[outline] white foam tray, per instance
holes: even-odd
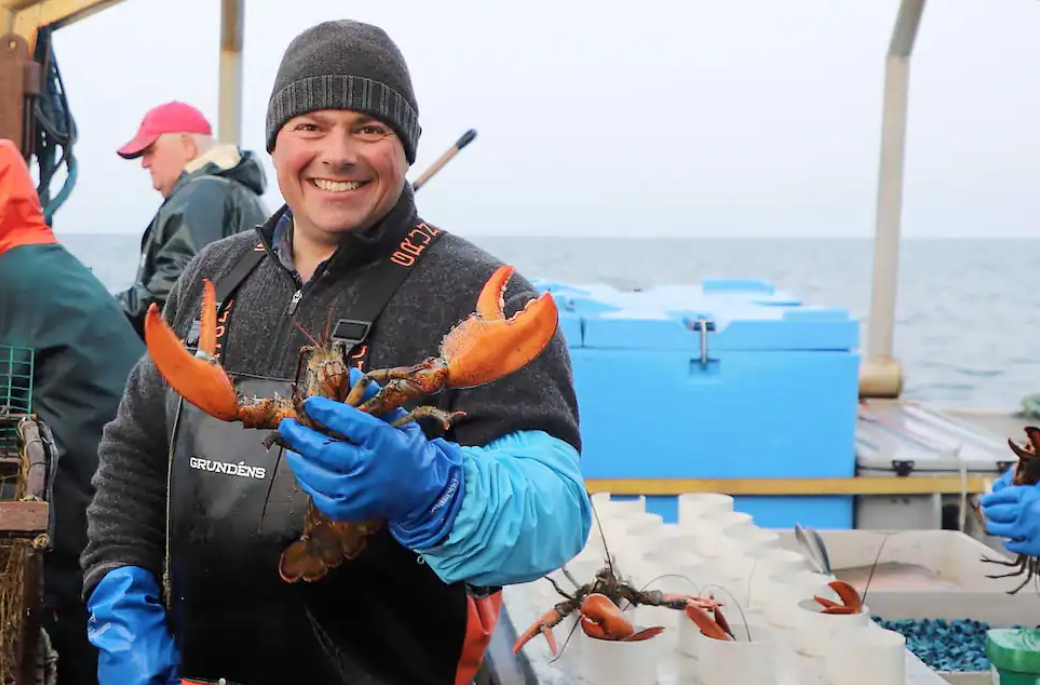
[[[876,531],[821,531],[830,553],[833,569],[873,564],[881,540],[886,540],[881,561],[908,563],[915,562],[942,569],[944,578],[955,578],[970,590],[956,593],[972,598],[978,595],[980,599],[967,605],[965,611],[985,602],[981,597],[1006,598],[1007,584],[982,578],[996,567],[979,563],[976,558],[988,548],[962,534],[939,531],[920,533],[901,531],[889,535]],[[960,611],[947,602],[948,589],[942,590],[943,598],[932,591],[926,594],[888,589],[879,586],[870,591],[867,603],[871,612],[889,618],[945,618]],[[616,683],[591,683],[575,675],[573,667],[568,669],[565,644],[573,622],[568,620],[553,631],[565,656],[555,661],[543,636],[537,636],[523,648],[523,654],[537,677],[539,685],[620,685]],[[513,628],[518,635],[562,598],[550,596],[551,587],[545,579],[536,582],[506,587],[503,592],[504,602]],[[678,651],[673,640],[658,657],[658,685],[695,685],[700,681],[690,673],[691,661]],[[907,649],[906,654],[906,685],[943,685],[946,681]],[[829,685],[823,676],[814,677],[811,682],[798,682],[793,674],[795,670],[783,666],[808,657],[792,651],[778,657],[777,685]],[[785,547],[800,552],[792,534],[787,531],[774,531],[780,534]],[[639,546],[639,536],[625,536],[625,554],[633,554],[632,546]],[[727,616],[732,621],[736,613],[731,600]],[[612,543],[612,553],[618,555],[619,540]],[[581,628],[573,632],[571,640],[580,639]],[[925,608],[936,609],[924,614],[914,613]],[[578,582],[587,582],[592,579],[581,577]],[[675,528],[679,524],[663,524]]]

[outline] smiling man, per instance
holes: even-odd
[[[116,419],[106,427],[89,518],[89,544],[83,558],[91,618],[90,639],[99,648],[101,684],[149,682],[310,683],[465,685],[475,676],[498,615],[502,585],[532,581],[566,563],[583,548],[591,525],[591,507],[580,471],[578,412],[566,344],[558,331],[542,354],[524,368],[488,385],[440,392],[434,414],[465,412],[447,432],[436,421],[390,426],[401,412],[376,418],[342,403],[311,397],[302,408],[334,438],[287,419],[280,422],[280,438],[293,451],[264,450],[265,433],[211,418],[175,395],[147,356],[132,372]],[[302,346],[325,334],[344,343],[352,382],[363,370],[409,365],[438,354],[443,335],[473,311],[483,286],[501,265],[499,259],[420,218],[406,173],[415,158],[421,127],[408,69],[395,43],[377,26],[336,20],[315,26],[293,40],[282,60],[267,111],[267,142],[285,204],[263,227],[204,247],[171,291],[163,317],[190,348],[197,344],[204,278],[214,282],[219,304],[216,354],[242,397],[289,396]],[[308,494],[318,511],[334,521],[384,521],[365,545],[312,536],[302,556],[282,553],[301,533]],[[530,283],[515,273],[503,298],[509,316],[538,295]],[[340,543],[351,557],[337,565]]]

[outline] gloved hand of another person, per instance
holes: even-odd
[[[1002,474],[1000,478],[995,481],[992,486],[992,492],[997,492],[1011,485],[1016,467],[1014,463]]]
[[[99,650],[98,681],[100,685],[180,685],[179,669],[180,656],[166,623],[165,609],[160,600],[158,585],[150,572],[138,567],[119,567],[105,575],[90,595],[87,606],[90,616],[87,627],[89,641]]]
[[[295,420],[283,420],[277,429],[289,448],[285,455],[302,489],[311,496],[316,507],[335,521],[383,519],[390,522],[390,532],[403,546],[413,549],[429,548],[447,536],[460,507],[463,493],[462,453],[459,445],[441,439],[429,440],[415,421],[395,429],[390,423],[406,414],[402,408],[381,417],[372,416],[346,404],[319,397],[310,397],[302,405],[308,417],[350,441],[338,440],[304,426]],[[351,368],[350,381],[353,386],[361,377],[361,372]],[[366,399],[378,392],[378,385],[372,382],[366,392]]]
[[[1010,553],[1040,556],[1040,487],[1030,486],[1008,486],[987,494],[981,498],[980,503],[983,515],[986,520],[986,529],[989,534],[1007,539],[1003,545]]]

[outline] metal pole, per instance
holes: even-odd
[[[860,397],[899,397],[903,383],[901,366],[893,356],[894,321],[898,278],[904,167],[910,73],[910,60],[925,5],[925,0],[901,0],[886,60],[879,180],[877,203],[872,297],[868,330],[867,356],[860,374]]]
[[[242,57],[244,38],[244,11],[245,0],[221,0],[221,34],[219,87],[218,138],[222,144],[241,145],[242,91]]]

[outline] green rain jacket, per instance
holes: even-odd
[[[149,305],[154,302],[161,310],[171,289],[186,265],[205,245],[245,230],[252,230],[269,216],[261,197],[266,187],[266,179],[263,169],[253,152],[241,152],[236,146],[218,146],[188,165],[143,234],[140,260],[135,282],[130,288],[116,295],[135,330],[143,337],[143,321]]]
[[[86,544],[86,509],[93,496],[92,477],[98,465],[98,447],[105,424],[114,418],[131,368],[146,350],[114,299],[90,270],[58,243],[44,219],[32,178],[22,156],[12,142],[0,139],[0,405],[12,386],[27,385],[25,378],[12,378],[12,361],[26,363],[17,370],[29,369],[23,349],[33,348],[35,355],[31,397],[33,411],[50,427],[58,447],[58,467],[53,483],[54,531],[53,550],[44,557],[45,605],[52,609],[80,605],[82,578],[79,556]]]

